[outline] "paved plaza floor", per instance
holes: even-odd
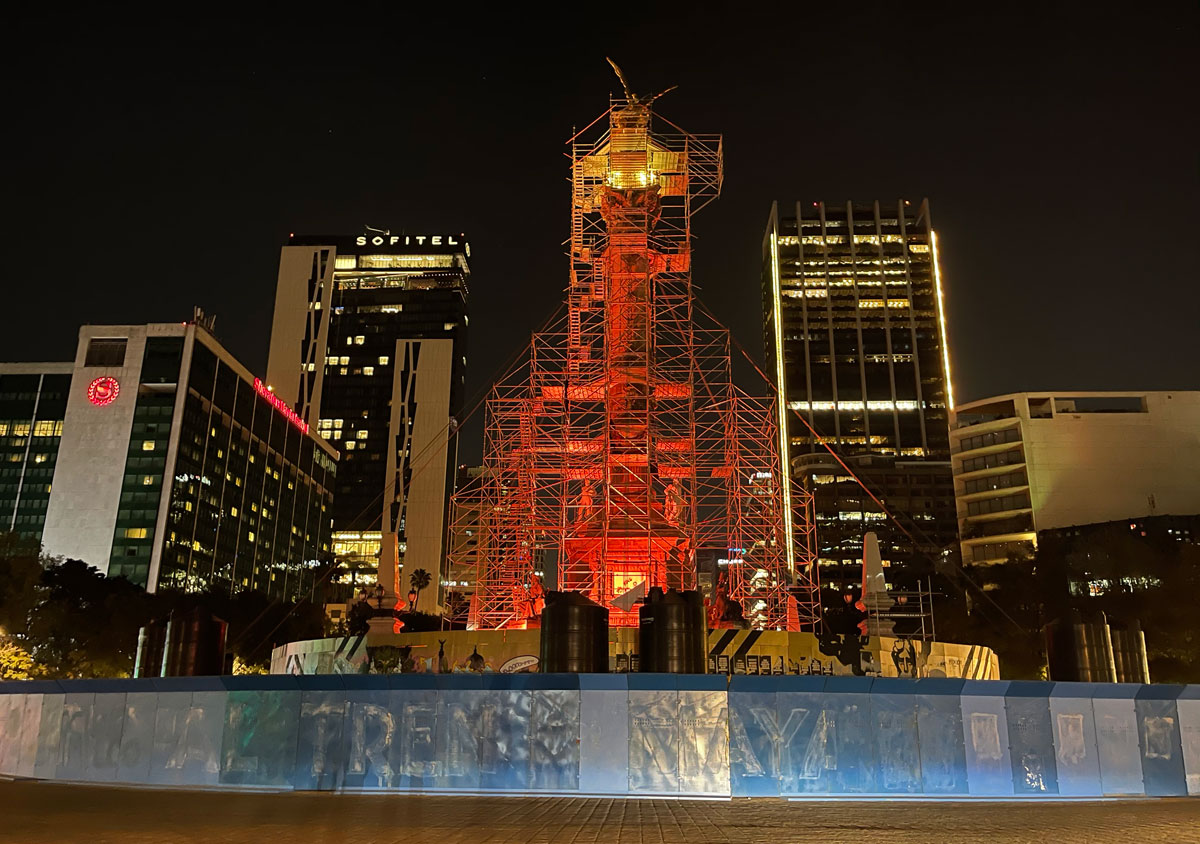
[[[263,844],[335,842],[437,842],[444,844],[478,842],[587,842],[788,844],[792,842],[903,844],[910,842],[964,842],[1061,844],[1065,842],[1200,842],[1200,800],[1183,799],[1076,802],[788,802],[776,799],[698,800],[654,800],[518,797],[432,796],[298,792],[265,793],[149,790],[0,780],[0,842],[70,842],[141,844],[172,842],[249,842]]]

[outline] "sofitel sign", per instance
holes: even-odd
[[[393,246],[402,244],[406,246],[416,245],[421,246],[425,245],[436,246],[455,246],[460,245],[460,241],[454,235],[435,235],[431,236],[419,235],[396,235],[381,234],[377,235],[365,235],[356,237],[356,245],[361,246],[371,245],[376,246]]]

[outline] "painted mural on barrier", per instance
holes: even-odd
[[[447,675],[439,678],[398,676],[173,678],[156,680],[0,683],[0,774],[47,779],[170,786],[261,787],[327,790],[509,791],[596,794],[862,797],[883,795],[1057,797],[1200,794],[1200,687],[889,679],[827,676],[595,675]]]
[[[852,665],[841,660],[846,655],[809,633],[731,629],[716,629],[708,632],[708,672],[717,675],[801,675],[959,678],[985,680],[999,678],[998,661],[987,647],[906,639],[876,638],[854,645]],[[539,629],[384,634],[299,641],[274,649],[271,674],[526,673],[538,671]],[[612,628],[609,635],[610,670],[619,673],[638,672],[637,630],[629,628]]]

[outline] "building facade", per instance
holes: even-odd
[[[48,555],[82,560],[111,576],[121,576],[152,592],[164,587],[189,591],[254,589],[289,600],[307,595],[320,569],[331,562],[331,513],[337,454],[216,341],[203,326],[191,323],[82,327],[62,417],[61,435],[41,540]]]
[[[359,237],[293,236],[282,249],[268,367],[268,381],[305,421],[342,451],[334,513],[335,551],[344,565],[341,581],[372,586],[377,566],[385,566],[384,587],[406,594],[407,584],[400,584],[400,568],[427,570],[434,584],[439,583],[446,539],[447,511],[454,478],[457,419],[463,407],[466,357],[469,244],[463,235],[394,235],[372,231]]]
[[[1187,516],[1200,511],[1200,391],[1162,392],[1037,392],[1010,394],[966,403],[954,410],[951,433],[955,490],[963,564],[988,564],[1024,557],[1035,551],[1039,532],[1084,525],[1162,515]]]
[[[71,363],[0,363],[0,531],[12,531],[26,538],[41,540],[61,438],[72,373]]]
[[[791,455],[791,472],[813,492],[818,553],[824,585],[842,585],[859,580],[865,531],[876,531],[889,583],[903,584],[902,572],[923,573],[957,546],[950,462],[948,412],[953,405],[942,284],[928,202],[900,201],[893,204],[869,203],[773,205],[763,243],[762,293],[766,358],[779,390],[781,449]],[[885,516],[885,506],[905,527],[901,531]],[[878,502],[853,479],[856,474]]]

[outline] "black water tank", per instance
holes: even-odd
[[[224,657],[227,623],[203,609],[198,607],[190,611],[172,614],[167,629],[163,676],[200,676],[221,674],[224,668]]]
[[[608,633],[609,611],[579,592],[548,591],[545,595],[545,604],[541,615],[540,658],[539,671],[550,673],[608,673]]]
[[[706,672],[706,625],[703,598],[700,592],[671,590],[664,594],[660,587],[651,587],[639,613],[639,651],[641,672],[679,673],[701,674]]]

